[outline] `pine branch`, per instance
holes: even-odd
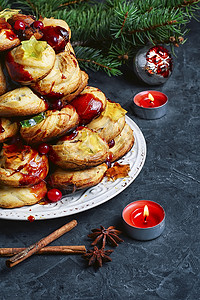
[[[133,56],[133,48],[130,42],[128,46],[126,43],[121,43],[120,45],[116,45],[113,43],[110,48],[110,49],[108,53],[109,57],[115,59],[115,60],[119,60],[123,63],[126,63],[128,61],[129,57]]]
[[[30,6],[33,11],[36,11],[38,9],[36,7],[31,0],[26,0],[28,5],[29,6]]]
[[[114,38],[118,38],[125,31],[135,22],[138,17],[138,11],[137,7],[133,4],[132,4],[125,2],[123,3],[119,3],[118,7],[115,8],[114,12],[114,16],[115,16],[111,21],[111,26]]]
[[[83,4],[75,8],[69,9],[64,9],[60,11],[53,14],[54,17],[60,18],[66,20],[70,27],[72,32],[72,41],[83,41],[90,44],[90,41],[109,40],[110,38],[110,20],[113,14],[112,10],[105,10],[103,4],[94,5],[90,6],[85,4]]]
[[[120,31],[121,34],[125,25],[126,20],[128,16],[128,11],[127,11],[124,17],[124,18]]]
[[[112,24],[113,37],[127,40],[132,38],[133,45],[144,44],[149,41],[153,43],[153,40],[165,40],[176,33],[178,35],[183,35],[180,25],[185,25],[188,21],[187,17],[180,10],[162,9],[153,8],[143,14],[139,14],[135,9],[135,7],[133,4],[129,4],[129,10],[127,15],[127,6],[125,11],[124,8],[120,7],[116,10],[116,14],[115,23]],[[124,15],[126,11],[126,22],[124,22]],[[132,21],[134,18],[135,22]],[[122,23],[123,25],[123,31],[122,28]]]
[[[166,0],[166,7],[173,7],[175,9],[184,7],[199,3],[199,0],[180,0],[172,1]]]
[[[59,10],[67,9],[69,10],[74,7],[80,6],[83,2],[93,2],[89,0],[47,0],[40,0],[36,1],[30,0],[16,0],[14,6],[15,4],[15,7],[23,8],[25,12],[33,14],[37,17],[41,16],[46,17],[52,17],[54,13],[55,15],[58,14]],[[10,1],[8,0],[8,2],[13,2],[10,0]]]
[[[86,70],[89,68],[93,70],[93,71],[104,70],[109,76],[113,75],[115,76],[120,75],[122,74],[120,70],[118,69],[121,65],[121,63],[119,60],[115,60],[106,55],[105,57],[102,52],[99,50],[94,49],[87,47],[83,47],[79,46],[74,48],[76,55],[76,57],[79,62],[80,66],[84,68]]]
[[[131,31],[128,32],[128,34],[133,34],[137,32],[141,32],[153,30],[159,27],[167,26],[168,25],[172,25],[178,22],[175,20],[170,20],[172,21],[168,21],[163,23],[157,24],[144,28],[135,29]]]
[[[10,7],[9,1],[7,0],[0,0],[0,11],[1,11],[5,9]]]
[[[73,4],[79,4],[83,2],[88,2],[88,0],[72,0],[68,2],[66,2],[64,3],[59,5],[58,8],[61,8],[72,5]]]
[[[139,14],[146,14],[144,13],[149,12],[154,8],[163,8],[165,7],[163,3],[163,0],[160,1],[156,0],[147,0],[143,1],[139,0],[135,0],[134,3],[138,10]]]
[[[72,33],[71,43],[74,47],[81,66],[86,69],[89,68],[95,70],[104,70],[110,75],[120,75],[119,67],[122,63],[126,62],[129,57],[133,56],[133,52],[139,47],[148,43],[156,44],[157,43],[169,44],[173,47],[185,42],[185,36],[187,32],[186,25],[192,18],[196,18],[196,13],[200,9],[199,4],[200,0],[147,0],[143,1],[139,0],[106,0],[101,4],[96,0],[17,0],[14,2],[11,0],[0,0],[0,5],[4,8],[10,6],[16,8],[23,8],[24,12],[39,16],[47,17],[52,17],[65,20],[70,26]]]

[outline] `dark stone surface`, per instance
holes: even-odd
[[[32,222],[0,220],[0,247],[14,247],[27,246],[35,242],[74,218],[78,220],[78,225],[73,231],[66,234],[53,243],[58,245],[71,244],[85,244],[88,249],[90,245],[87,235],[91,229],[97,227],[101,224],[105,226],[114,225],[121,228],[121,211],[129,203],[135,200],[144,199],[154,200],[162,205],[166,212],[166,227],[162,235],[157,239],[146,242],[141,242],[130,239],[123,231],[122,238],[126,241],[119,245],[111,255],[112,262],[105,264],[99,271],[86,267],[85,261],[79,256],[33,256],[12,269],[8,269],[5,265],[5,258],[0,258],[0,299],[75,299],[94,300],[107,299],[180,300],[188,300],[199,299],[200,288],[199,225],[199,142],[200,123],[199,114],[200,105],[199,98],[200,30],[198,22],[192,22],[191,29],[187,43],[178,49],[173,75],[164,85],[156,88],[169,96],[169,107],[167,115],[161,119],[152,121],[143,120],[134,116],[131,109],[131,102],[133,97],[137,92],[147,89],[145,85],[137,81],[131,72],[127,71],[123,77],[111,78],[101,73],[90,73],[90,84],[98,87],[104,91],[109,98],[120,103],[128,110],[128,114],[140,127],[145,137],[147,145],[147,156],[145,164],[141,172],[134,182],[120,194],[104,204],[85,212],[72,216],[51,220]]]

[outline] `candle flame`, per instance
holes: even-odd
[[[150,101],[154,101],[154,98],[152,94],[150,93],[148,93],[148,97]]]
[[[145,222],[146,222],[149,215],[149,210],[147,204],[146,206],[145,204],[143,213],[144,221]]]

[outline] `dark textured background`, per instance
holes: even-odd
[[[146,242],[141,242],[130,239],[123,231],[122,238],[126,241],[119,245],[111,256],[113,261],[106,264],[96,272],[93,268],[88,268],[81,256],[33,256],[10,270],[5,265],[5,258],[0,258],[0,299],[72,299],[76,300],[131,299],[156,300],[161,299],[180,300],[194,300],[199,299],[200,287],[200,280],[199,276],[200,266],[199,250],[200,246],[199,232],[200,228],[199,221],[199,144],[200,121],[199,116],[200,103],[199,94],[200,37],[199,33],[200,25],[196,22],[192,22],[188,42],[177,50],[178,57],[174,59],[174,70],[170,79],[162,86],[155,88],[169,95],[169,107],[167,115],[161,119],[151,121],[139,119],[133,115],[131,107],[132,98],[138,92],[148,88],[137,80],[129,70],[123,77],[111,78],[101,73],[90,73],[89,84],[101,88],[110,99],[118,102],[128,110],[128,115],[135,121],[142,131],[145,137],[147,145],[147,156],[145,164],[141,172],[134,182],[120,194],[104,204],[85,212],[72,216],[51,220],[32,222],[0,220],[0,247],[13,247],[28,246],[45,236],[74,218],[79,222],[77,227],[53,243],[58,245],[73,244],[85,244],[88,249],[90,245],[87,235],[91,229],[97,227],[101,224],[106,227],[112,225],[121,228],[121,211],[129,203],[135,200],[144,199],[154,200],[162,205],[166,212],[166,227],[162,235],[157,239]]]

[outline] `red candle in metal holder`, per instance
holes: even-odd
[[[167,100],[167,96],[164,94],[160,92],[156,91],[147,91],[145,92],[139,93],[137,97],[135,97],[135,104],[142,107],[158,107],[164,104],[165,104],[166,100]]]
[[[166,114],[166,110],[167,106],[168,98],[164,93],[158,91],[154,91],[148,90],[150,91],[145,91],[141,92],[136,95],[135,96],[133,101],[134,107],[134,111],[139,117],[147,119],[155,119],[160,118],[164,115]]]
[[[129,235],[134,238],[140,240],[149,240],[153,239],[157,237],[161,234],[164,229],[165,223],[165,213],[163,208],[157,203],[152,201],[146,200],[140,200],[131,203],[124,208],[122,215],[124,223]]]

